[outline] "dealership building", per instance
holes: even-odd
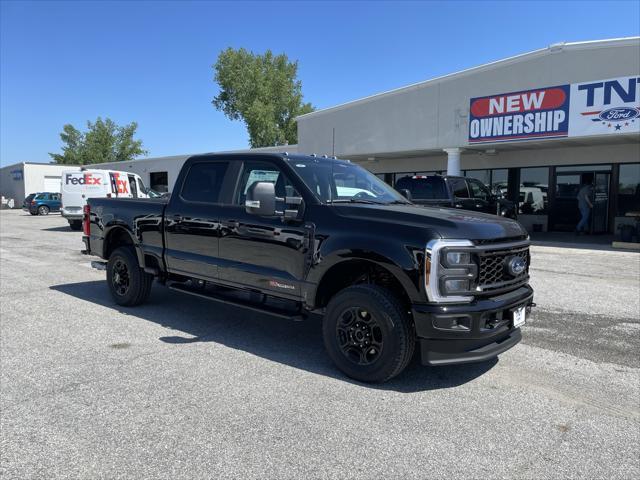
[[[609,40],[555,44],[545,48],[317,111],[298,117],[298,145],[265,149],[350,158],[391,184],[408,175],[449,174],[478,178],[493,191],[519,203],[519,220],[531,231],[569,231],[574,229],[579,217],[576,196],[582,183],[594,184],[594,205],[591,228],[594,233],[615,233],[619,224],[635,222],[632,212],[640,211],[640,37]],[[188,155],[175,157],[152,158],[108,166],[135,171],[154,189],[171,191],[179,169]],[[466,192],[472,197],[483,192]]]

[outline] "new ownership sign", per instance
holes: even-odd
[[[636,132],[640,132],[640,76],[632,76],[612,79],[551,87],[474,98],[470,99],[469,143],[490,143],[552,138]]]

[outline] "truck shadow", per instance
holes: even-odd
[[[42,228],[41,231],[61,232],[70,233],[81,234],[81,232],[75,231],[71,229],[68,225],[64,226],[52,227],[46,228]]]
[[[321,333],[321,321],[312,319],[301,322],[290,321],[181,294],[155,285],[148,303],[138,307],[122,307],[113,302],[104,281],[91,281],[50,286],[50,289],[161,325],[168,329],[167,335],[159,338],[161,342],[173,344],[185,344],[199,342],[214,342],[296,368],[374,389],[389,390],[408,393],[456,387],[471,381],[484,374],[497,364],[498,359],[476,364],[442,367],[425,367],[421,365],[417,354],[403,373],[385,384],[365,384],[349,379],[334,367],[324,350]]]

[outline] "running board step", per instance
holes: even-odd
[[[302,314],[280,309],[266,305],[261,305],[248,303],[221,295],[218,295],[209,291],[197,290],[182,284],[175,283],[167,286],[172,290],[229,305],[257,312],[295,321],[302,321],[306,318]]]

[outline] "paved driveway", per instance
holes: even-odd
[[[467,366],[424,368],[414,362],[405,373],[387,384],[374,386],[354,383],[337,372],[323,352],[319,323],[296,323],[253,314],[188,297],[155,286],[148,305],[130,309],[116,306],[109,297],[102,273],[89,268],[78,233],[70,231],[60,216],[32,217],[19,211],[0,212],[0,355],[1,417],[0,472],[3,478],[437,478],[638,478],[640,474],[640,254],[534,247],[532,276],[538,307],[523,331],[524,341],[495,361]]]

